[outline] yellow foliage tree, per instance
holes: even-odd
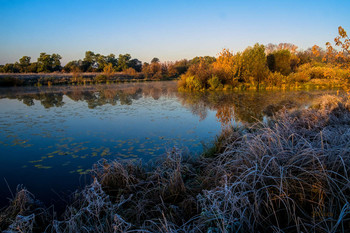
[[[326,54],[323,59],[325,61],[334,61],[334,60],[339,58],[345,62],[349,62],[350,60],[349,55],[350,57],[350,40],[348,36],[346,31],[340,26],[338,28],[338,34],[339,34],[334,40],[336,46],[340,47],[340,51],[335,50],[329,41],[326,44],[327,51]]]
[[[239,69],[239,54],[233,55],[233,53],[229,51],[230,50],[225,48],[218,54],[218,58],[216,60],[213,64],[213,68],[216,74],[223,80],[227,83],[234,83],[234,82],[237,78],[237,73]]]
[[[336,46],[340,46],[342,49],[341,53],[347,52],[345,53],[350,54],[350,40],[345,30],[340,26],[338,28],[339,37],[338,35],[334,40],[336,44]]]
[[[110,77],[114,72],[113,65],[112,63],[108,63],[108,64],[104,66],[103,70],[105,75],[108,77]]]
[[[316,45],[314,45],[311,50],[312,52],[315,57],[319,57],[320,55],[320,47]]]

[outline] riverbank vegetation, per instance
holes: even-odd
[[[72,196],[72,201],[62,216],[55,216],[53,209],[47,209],[21,186],[8,207],[0,210],[0,227],[3,231],[42,232],[213,232],[343,232],[350,227],[350,177],[350,153],[348,145],[350,134],[350,101],[348,97],[326,95],[315,100],[308,109],[282,109],[267,121],[233,128],[226,128],[214,143],[213,147],[200,156],[195,157],[175,148],[171,150],[162,158],[150,164],[144,165],[140,162],[101,161],[95,165],[91,174],[94,179],[93,183]]]
[[[277,88],[281,89],[290,88],[298,88],[298,86],[342,86],[348,83],[350,76],[350,45],[349,38],[343,27],[338,27],[339,35],[335,39],[335,45],[336,49],[328,42],[325,51],[316,45],[305,51],[298,50],[294,44],[282,43],[278,45],[270,44],[266,45],[256,44],[252,47],[248,47],[244,51],[234,54],[227,49],[223,49],[219,54],[217,59],[209,61],[205,59],[201,59],[198,63],[191,65],[185,74],[181,75],[179,83],[179,88],[183,90],[219,90],[242,89],[251,89],[249,88],[266,89]]]

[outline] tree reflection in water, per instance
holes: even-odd
[[[231,124],[235,122],[254,122],[263,119],[264,116],[270,116],[284,106],[288,108],[306,106],[317,96],[327,93],[333,93],[336,91],[326,91],[322,90],[314,91],[266,91],[226,92],[178,92],[176,82],[172,81],[168,82],[131,83],[123,84],[113,84],[97,85],[75,86],[32,87],[6,88],[1,90],[0,98],[18,99],[28,106],[33,106],[37,100],[46,108],[57,107],[62,107],[64,104],[64,96],[74,101],[82,101],[87,103],[88,108],[93,109],[99,106],[109,104],[113,106],[119,105],[130,105],[136,100],[143,98],[152,98],[155,100],[162,98],[172,98],[179,102],[202,120],[206,118],[209,110],[216,112],[216,117],[223,127]]]

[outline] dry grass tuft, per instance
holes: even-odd
[[[0,229],[4,230],[4,232],[42,232],[49,223],[52,218],[52,216],[49,212],[40,201],[36,200],[33,194],[23,187],[19,185],[15,196],[10,202],[9,206],[7,208],[0,210]]]

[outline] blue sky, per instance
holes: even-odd
[[[337,28],[341,25],[350,33],[350,0],[315,1],[300,0],[286,1],[257,1],[222,1],[212,1],[198,0],[176,1],[131,0],[117,1],[101,0],[97,1],[81,0],[0,0],[0,64],[17,61],[24,55],[31,56],[34,62],[40,52],[57,53],[63,57],[62,63],[75,59],[84,58],[85,51],[89,50],[106,55],[111,53],[118,54],[130,53],[132,57],[148,62],[154,57],[158,57],[162,61],[169,61],[206,55],[214,56],[223,48],[228,48],[236,53],[257,42],[262,44],[288,42],[296,44],[299,48],[306,49],[315,44],[322,46],[328,41],[332,41],[337,34]]]

